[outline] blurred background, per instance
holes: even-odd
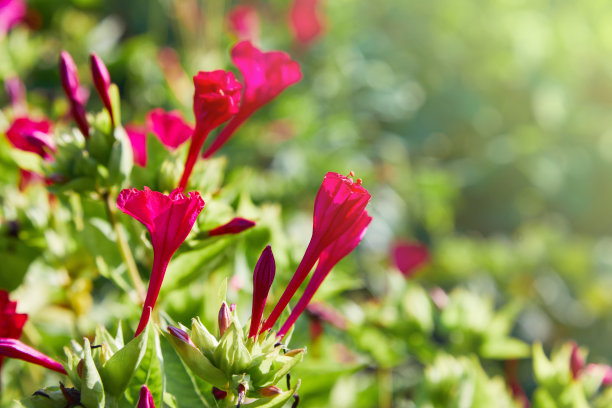
[[[612,30],[609,3],[601,0],[566,2],[545,0],[468,2],[441,0],[432,2],[381,0],[376,2],[348,0],[314,1],[321,29],[299,39],[292,25],[287,1],[109,0],[29,0],[26,18],[1,42],[0,79],[18,75],[26,85],[30,105],[52,117],[66,111],[56,64],[61,49],[69,51],[84,74],[89,52],[96,52],[107,64],[113,81],[121,87],[123,122],[143,123],[146,112],[155,107],[180,110],[191,120],[192,77],[198,70],[233,69],[228,52],[241,35],[227,15],[238,5],[256,9],[254,40],[264,50],[284,50],[300,63],[304,78],[258,112],[219,153],[228,157],[228,173],[248,178],[246,185],[254,203],[275,202],[282,204],[282,220],[290,240],[304,244],[308,238],[313,197],[326,171],[355,172],[372,194],[371,210],[374,220],[357,254],[339,266],[339,276],[353,274],[360,283],[343,283],[353,296],[382,296],[389,291],[390,245],[400,240],[421,242],[429,248],[431,262],[413,278],[423,285],[447,290],[460,286],[491,300],[496,307],[516,301],[521,307],[512,334],[527,342],[543,341],[547,348],[569,338],[588,347],[594,360],[612,360],[608,339],[612,336],[612,129]],[[3,173],[3,183],[15,179],[15,173]],[[7,94],[0,95],[0,106],[10,103]],[[82,73],[82,81],[90,85],[92,80]],[[9,120],[5,115],[0,120],[5,127]],[[92,97],[89,108],[100,103]]]

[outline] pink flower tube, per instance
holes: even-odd
[[[325,249],[341,238],[346,239],[346,233],[362,223],[365,223],[364,229],[370,221],[365,222],[367,215],[365,208],[370,198],[369,192],[361,186],[361,180],[354,181],[350,178],[330,171],[326,175],[315,199],[312,236],[301,262],[283,294],[271,314],[263,325],[261,332],[271,329],[274,324]]]
[[[89,138],[89,125],[86,118],[85,104],[87,99],[88,93],[80,85],[78,73],[76,66],[71,56],[66,51],[62,51],[60,55],[59,67],[62,86],[67,97],[70,105],[71,114],[81,132],[85,138]]]
[[[181,189],[176,189],[168,196],[145,187],[144,190],[126,189],[119,194],[117,201],[117,207],[122,211],[138,220],[149,230],[154,253],[153,267],[141,318],[136,332],[136,336],[143,331],[148,321],[148,314],[143,312],[149,307],[154,308],[168,264],[172,256],[189,234],[197,218],[205,204],[199,193],[193,192],[186,196]]]
[[[139,400],[138,403],[137,408],[155,408],[153,398],[147,386],[146,385],[142,385],[139,396]]]
[[[61,364],[53,359],[29,346],[16,339],[8,338],[0,338],[0,356],[18,359],[39,365],[62,374],[67,374],[65,370]]]
[[[235,217],[227,223],[212,229],[208,232],[209,236],[217,236],[231,234],[237,234],[241,232],[251,228],[257,224],[255,222],[250,220],[238,217]]]
[[[193,107],[196,121],[196,127],[193,134],[183,174],[178,186],[185,189],[191,173],[206,139],[211,130],[217,127],[237,113],[240,100],[240,91],[242,86],[230,71],[217,70],[210,72],[200,72],[193,78],[195,87]]]

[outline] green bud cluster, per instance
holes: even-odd
[[[267,407],[282,406],[296,391],[299,386],[299,381],[290,389],[283,392],[277,385],[289,372],[297,364],[303,359],[306,349],[296,349],[288,351],[279,343],[274,333],[264,334],[254,338],[248,338],[246,331],[239,322],[235,312],[225,315],[223,306],[219,320],[221,333],[219,338],[213,335],[202,323],[199,318],[192,319],[191,331],[182,325],[181,328],[188,336],[179,335],[171,328],[164,334],[184,362],[197,376],[221,390],[227,392],[228,397],[239,402],[241,392],[244,392],[247,399],[272,398],[264,405]],[[247,407],[256,402],[250,402],[242,407]],[[229,316],[229,322],[225,320]]]
[[[141,334],[124,345],[122,332],[120,328],[114,337],[103,327],[97,327],[93,346],[87,338],[83,338],[83,346],[72,340],[70,348],[65,348],[67,362],[64,366],[72,383],[75,388],[67,388],[61,382],[59,387],[55,386],[46,388],[35,393],[28,399],[21,401],[23,407],[62,408],[68,406],[82,406],[88,408],[100,408],[117,406],[141,361],[147,348],[147,341],[150,329],[148,326]]]

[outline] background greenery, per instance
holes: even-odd
[[[274,290],[277,297],[300,258],[310,233],[313,197],[326,171],[355,172],[372,194],[370,210],[374,220],[359,250],[338,266],[317,297],[336,307],[350,322],[347,332],[326,326],[321,343],[310,344],[305,316],[300,319],[292,344],[309,346],[309,355],[293,375],[302,378],[301,406],[390,406],[414,406],[425,400],[446,407],[433,388],[420,385],[435,366],[482,364],[490,375],[503,374],[503,364],[482,354],[482,337],[490,334],[489,320],[496,309],[509,316],[507,333],[528,343],[542,341],[546,350],[571,338],[590,349],[591,361],[611,361],[612,310],[612,181],[612,130],[609,109],[612,99],[612,32],[608,2],[593,0],[574,2],[536,0],[472,2],[366,1],[340,0],[323,2],[326,32],[308,48],[291,43],[285,1],[248,1],[261,12],[261,48],[286,50],[301,64],[304,78],[255,115],[220,152],[226,159],[226,194],[221,200],[241,215],[257,215],[265,227],[218,245],[226,256],[186,287],[169,272],[162,304],[174,319],[185,322],[196,313],[206,313],[212,321],[218,307],[201,299],[227,276],[236,276],[247,286],[257,255],[270,238],[279,266]],[[160,67],[160,50],[170,46],[178,55],[188,81],[198,70],[233,69],[228,52],[236,40],[225,24],[224,14],[237,2],[183,0],[79,1],[31,0],[27,26],[17,26],[1,44],[0,78],[18,75],[26,85],[31,109],[55,118],[66,110],[56,65],[60,49],[71,52],[87,84],[87,56],[92,50],[102,56],[121,91],[124,122],[140,122],[153,107],[180,109],[191,118],[191,87],[169,86]],[[25,334],[56,356],[69,339],[89,332],[98,322],[114,328],[118,318],[135,320],[139,309],[128,306],[91,256],[62,245],[71,232],[54,230],[40,190],[16,193],[17,168],[3,145],[0,176],[3,219],[19,219],[31,229],[27,239],[0,244],[11,266],[2,266],[3,285],[16,289],[27,269],[28,275],[15,294],[31,318]],[[430,247],[432,262],[410,282],[404,282],[389,260],[389,246],[399,238],[424,242]],[[5,366],[5,378],[27,370],[29,379],[3,395],[3,402],[37,388],[46,374],[11,361]],[[426,300],[415,306],[435,286],[449,292],[457,315],[444,317]],[[520,362],[521,382],[530,395],[536,385],[529,359]],[[91,248],[99,249],[104,228],[94,225],[88,236]],[[231,290],[229,295],[248,313],[250,294]],[[214,204],[208,200],[201,223],[216,226]],[[224,158],[206,171],[223,171]],[[0,123],[5,129],[11,117],[4,111]],[[91,97],[89,109],[101,108],[97,98]],[[479,364],[470,359],[474,353],[483,359]],[[8,105],[7,96],[1,95],[0,106]],[[455,357],[440,356],[440,347]]]

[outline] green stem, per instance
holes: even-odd
[[[391,408],[392,404],[392,373],[390,369],[380,367],[378,370],[379,406],[381,408]]]
[[[118,247],[128,272],[129,277],[133,284],[138,296],[140,303],[144,303],[145,293],[144,285],[139,274],[135,261],[130,248],[128,244],[126,235],[124,230],[117,220],[114,204],[114,200],[112,196],[108,191],[103,196],[109,220],[112,225],[116,235]]]

